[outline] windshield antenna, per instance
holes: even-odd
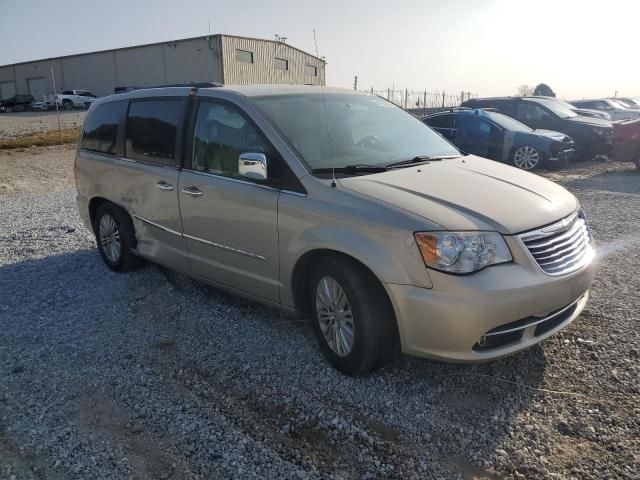
[[[332,180],[331,187],[336,188],[337,184],[335,174],[335,165],[333,155],[333,149],[330,130],[327,113],[325,92],[324,91],[324,83],[321,81],[320,85],[322,94],[323,102],[323,109],[324,117],[327,133],[329,145],[329,154],[333,164],[332,169]],[[316,57],[320,58],[319,56],[316,35],[316,31],[314,28],[313,31],[314,41]],[[326,82],[326,69],[323,69],[323,77]]]

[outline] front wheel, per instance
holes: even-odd
[[[525,170],[534,170],[538,168],[542,165],[543,155],[539,150],[532,146],[528,145],[515,148],[510,159],[515,167]]]
[[[96,213],[94,221],[94,228],[99,251],[104,262],[112,271],[126,271],[131,269],[138,264],[138,258],[133,254],[132,249],[135,242],[135,238],[132,224],[128,216],[118,207],[110,203],[105,203],[100,206]]]
[[[360,375],[365,374],[387,363],[395,350],[397,334],[394,325],[395,319],[384,289],[366,269],[347,259],[336,257],[327,257],[314,268],[312,273],[309,292],[312,309],[314,329],[324,355],[335,368],[348,375]]]

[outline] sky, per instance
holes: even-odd
[[[315,54],[313,30],[317,32],[318,54],[327,58],[327,85],[353,88],[354,76],[358,75],[358,89],[384,90],[388,88],[453,92],[467,91],[483,96],[515,94],[518,86],[546,83],[563,99],[608,96],[640,96],[640,64],[637,53],[640,1],[634,0],[534,0],[384,0],[269,0],[223,0],[0,0],[0,65],[51,57],[192,37],[212,33],[223,33],[271,39],[277,34],[287,37],[287,43]]]

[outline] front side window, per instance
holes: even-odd
[[[537,105],[532,103],[522,102],[517,105],[517,118],[525,123],[530,122],[534,122],[543,120],[548,114],[544,109]]]
[[[236,59],[238,62],[247,63],[253,63],[253,52],[248,51],[239,49],[236,49]]]
[[[276,69],[284,70],[288,70],[288,60],[283,59],[279,58],[275,57],[277,58],[274,58],[274,65]]]
[[[265,140],[258,131],[237,108],[227,103],[209,102],[202,102],[199,107],[196,123],[194,138],[192,166],[193,170],[220,175],[240,178],[238,171],[239,156],[243,153],[263,153],[268,156],[269,149]]]
[[[171,166],[177,166],[175,151],[178,126],[184,110],[184,102],[180,99],[160,99],[154,100],[131,101],[126,122],[126,133],[125,156],[132,159]]]
[[[127,101],[119,101],[101,104],[96,108],[86,120],[84,124],[81,144],[81,148],[92,151],[108,154],[117,154],[117,138],[119,125],[122,120],[124,112],[127,106]]]
[[[458,151],[438,134],[412,115],[383,99],[372,95],[344,93],[305,93],[299,94],[256,97],[252,99],[270,119],[296,150],[310,169],[338,168],[361,164],[380,166],[412,158],[419,155],[434,156],[460,155]]]

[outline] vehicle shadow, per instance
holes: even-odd
[[[0,361],[0,378],[9,378],[7,385],[20,398],[20,391],[29,392],[27,382],[40,382],[41,398],[56,401],[60,391],[81,392],[85,385],[95,385],[103,375],[116,383],[126,375],[128,389],[156,392],[142,421],[155,425],[154,431],[180,431],[180,416],[162,414],[178,405],[189,405],[191,421],[206,424],[214,408],[241,432],[261,444],[266,439],[319,466],[338,464],[347,477],[362,476],[368,467],[358,459],[362,450],[385,460],[391,474],[399,464],[427,472],[435,468],[467,478],[493,478],[495,472],[484,465],[509,439],[516,419],[537,394],[547,365],[542,347],[484,365],[450,365],[400,355],[385,367],[365,377],[349,378],[332,369],[322,357],[309,323],[282,316],[280,312],[206,286],[187,277],[148,263],[128,274],[111,273],[103,264],[94,248],[6,265],[0,267],[0,343],[6,361]],[[149,399],[115,392],[109,393],[122,410],[122,418]],[[59,379],[55,388],[43,383],[38,375]],[[166,440],[181,452],[183,438]],[[22,398],[28,404],[40,399]],[[185,463],[193,453],[184,454]]]

